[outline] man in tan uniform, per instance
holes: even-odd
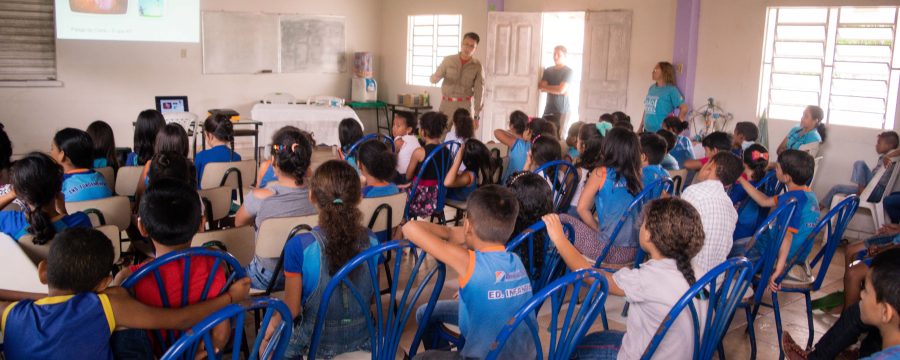
[[[480,40],[479,36],[475,33],[465,33],[462,43],[462,49],[459,54],[445,57],[430,79],[432,83],[436,83],[443,79],[441,88],[442,96],[439,111],[451,118],[456,109],[463,108],[469,110],[475,120],[479,120],[483,104],[484,80],[484,72],[482,64],[473,55]]]

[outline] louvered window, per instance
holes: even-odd
[[[461,38],[461,15],[417,15],[408,17],[408,28],[407,81],[407,85],[433,86],[430,81],[430,77],[446,56],[457,54],[460,50]]]
[[[57,77],[55,43],[54,6],[54,0],[1,0],[0,5],[0,84],[18,85],[39,84],[40,82],[55,81]]]

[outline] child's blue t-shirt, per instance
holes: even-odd
[[[387,184],[389,185],[379,186],[365,186],[362,191],[363,198],[371,198],[384,197],[394,195],[399,193],[400,191],[396,184],[392,183]]]
[[[66,202],[84,201],[100,199],[112,196],[112,192],[102,174],[90,169],[77,169],[68,172],[64,175],[62,189]]]
[[[649,186],[662,179],[668,178],[669,176],[668,172],[660,165],[647,165],[642,168],[642,183],[644,187]]]
[[[661,129],[662,123],[665,117],[684,103],[684,99],[676,87],[672,85],[666,85],[661,87],[654,84],[648,89],[648,93],[644,101],[645,115],[644,126],[647,132],[656,132]]]
[[[815,226],[819,218],[819,208],[815,194],[807,187],[802,188],[784,193],[775,197],[776,204],[780,204],[792,198],[797,200],[797,209],[791,221],[788,225],[787,231],[793,234],[788,259],[799,253],[799,259],[805,260],[811,251],[811,243],[803,249],[801,247]],[[768,235],[763,237],[764,241],[758,241],[754,245],[761,255],[770,240]]]
[[[635,197],[628,190],[626,178],[618,176],[614,168],[602,166],[600,174],[604,179],[595,197],[595,205],[598,216],[601,240],[608,241],[611,237],[617,223]],[[629,216],[613,243],[617,247],[639,247],[634,224],[634,216]]]
[[[135,152],[131,152],[127,155],[126,159],[125,166],[138,166],[138,154]]]
[[[798,125],[791,129],[787,136],[786,148],[792,150],[799,150],[804,145],[814,143],[822,142],[822,139],[816,128],[806,133],[801,135],[803,129]]]
[[[678,163],[679,167],[683,167],[685,161],[695,159],[695,156],[693,152],[693,147],[692,143],[688,137],[680,135],[678,135],[677,140],[674,147],[670,152],[671,156],[675,158]]]
[[[3,351],[8,359],[61,359],[74,357],[88,359],[114,359],[110,346],[110,337],[116,326],[115,318],[107,295],[90,292],[71,295],[46,297],[38,300],[25,300],[14,303],[5,309],[2,316]]]
[[[277,177],[275,175],[271,160],[267,162],[266,169],[263,176],[260,181],[256,188],[264,188],[268,183],[273,181],[277,181]]]
[[[733,236],[735,240],[752,236],[757,229],[761,220],[762,210],[755,201],[751,199],[745,189],[739,184],[735,184],[731,188],[728,194],[738,212],[738,217]],[[758,187],[762,180],[758,181],[750,181],[751,185]]]
[[[240,161],[241,157],[238,153],[234,152],[226,145],[219,145],[197,153],[194,159],[194,163],[196,168],[198,185],[200,183],[206,165],[210,163]]]
[[[284,271],[287,276],[294,276],[298,275],[302,276],[302,290],[301,301],[304,305],[309,297],[317,287],[320,276],[321,262],[324,255],[324,251],[316,240],[314,235],[310,232],[306,232],[293,236],[286,244],[284,250]],[[368,231],[369,246],[376,246],[378,242],[373,233]],[[312,231],[321,231],[320,227],[316,227]]]
[[[509,176],[513,173],[523,170],[527,157],[528,152],[532,144],[522,139],[517,139],[513,146],[510,149],[508,155],[509,160],[508,165],[504,170],[502,178],[502,182],[505,183]]]
[[[574,164],[575,159],[577,159],[580,155],[579,151],[575,147],[569,146],[567,150],[567,154],[571,159]]]
[[[27,230],[30,226],[28,222],[24,211],[0,211],[0,232],[5,233],[17,241],[23,236],[27,234]],[[91,221],[87,215],[82,212],[76,212],[64,216],[60,219],[53,222],[54,229],[58,232],[68,228],[88,228],[92,227]]]
[[[532,297],[531,281],[518,255],[507,251],[503,246],[494,246],[476,251],[469,251],[469,261],[475,263],[469,265],[470,272],[459,277],[459,328],[467,341],[460,354],[465,358],[485,358],[491,349],[491,345],[503,327],[522,305]],[[513,332],[500,354],[500,359],[521,359],[534,358],[535,350],[528,327],[523,324]]]
[[[95,169],[107,167],[109,166],[108,161],[106,158],[100,157],[102,158],[95,158],[93,161],[92,168]]]
[[[667,153],[663,158],[660,164],[665,170],[670,171],[679,170],[680,166],[678,162],[671,154]]]

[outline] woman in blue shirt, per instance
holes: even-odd
[[[824,112],[821,107],[813,105],[808,105],[804,111],[799,125],[792,128],[777,149],[777,154],[779,155],[786,150],[799,150],[804,151],[815,157],[818,155],[820,144],[825,142],[827,135],[825,126],[822,122],[824,117]]]
[[[197,153],[194,159],[194,163],[197,171],[197,182],[200,183],[206,164],[210,163],[240,161],[242,157],[227,146],[234,140],[234,131],[232,122],[228,116],[221,114],[213,114],[206,119],[203,125],[204,135],[207,143],[210,144],[211,148]]]
[[[672,64],[668,62],[659,62],[654,68],[652,74],[652,79],[656,82],[648,88],[648,93],[644,101],[644,115],[637,130],[645,129],[648,132],[656,132],[662,127],[663,119],[676,109],[679,110],[678,116],[683,120],[688,111],[688,107],[676,86],[675,81],[675,70]]]

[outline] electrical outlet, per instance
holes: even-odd
[[[187,49],[183,48],[180,51],[180,57],[183,59],[187,57]]]

